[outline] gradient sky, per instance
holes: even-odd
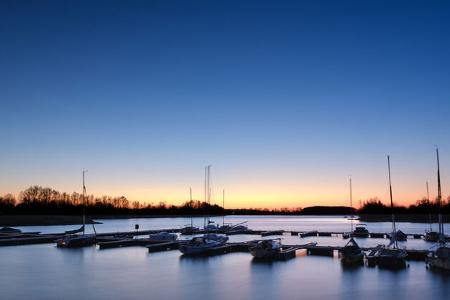
[[[227,207],[304,207],[310,205],[348,205],[348,175],[353,177],[355,202],[376,196],[388,202],[386,154],[391,154],[394,201],[407,205],[426,195],[425,181],[429,179],[432,196],[436,194],[434,144],[440,147],[444,195],[450,194],[450,4],[446,1],[62,1],[0,1],[0,194],[16,193],[33,184],[53,187],[64,192],[81,191],[81,169],[88,168],[87,187],[89,193],[127,196],[131,200],[180,204],[187,199],[192,185],[195,198],[202,199],[204,166],[211,163],[215,201],[220,202],[221,188],[227,189]]]

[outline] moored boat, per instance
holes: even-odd
[[[433,231],[432,221],[431,210],[431,205],[430,198],[428,181],[426,181],[427,199],[427,203],[430,207],[429,218],[429,226],[430,226],[429,230],[427,230],[425,231],[424,240],[428,242],[438,242],[440,237],[439,232]]]
[[[186,255],[193,255],[206,254],[212,250],[218,247],[225,245],[228,240],[228,236],[212,233],[207,233],[213,231],[217,231],[219,227],[207,216],[205,219],[205,223],[204,230],[206,233],[199,237],[195,237],[186,243],[182,244],[179,248],[182,253]],[[205,166],[205,202],[210,204],[211,191],[210,186],[210,166]]]
[[[199,228],[194,226],[193,223],[193,217],[191,214],[190,223],[190,224],[183,227],[180,232],[183,235],[193,235],[199,231]],[[191,186],[190,188],[190,199],[189,197],[190,203],[193,203],[192,190]]]
[[[424,240],[428,242],[438,242],[439,240],[439,233],[434,231],[426,231],[425,235],[424,236]]]
[[[375,260],[377,265],[382,268],[402,268],[406,267],[407,250],[403,249],[386,247],[378,250],[375,254]]]
[[[223,232],[240,231],[248,230],[248,226],[244,223],[247,223],[247,221],[244,222],[232,225],[234,224],[231,223],[224,223],[221,227],[220,225],[219,231]]]
[[[192,235],[198,232],[199,230],[199,228],[193,226],[187,225],[186,226],[182,228],[180,232],[181,232],[182,235]]]
[[[407,236],[403,231],[399,230],[398,229],[395,233],[395,237],[396,241],[405,241],[407,240]],[[390,239],[391,238],[392,239],[392,233],[388,235]]]
[[[225,223],[225,190],[224,188],[222,195],[222,207],[224,211],[224,215],[222,217],[222,226],[219,227],[218,230],[223,233],[225,233],[233,231],[243,231],[248,230],[248,226],[246,225],[247,221],[242,222],[237,224],[227,223]]]
[[[250,252],[253,257],[257,259],[273,259],[277,257],[280,253],[282,249],[282,247],[280,239],[269,239],[271,240],[266,240],[258,241],[255,246],[254,246],[250,248]]]
[[[437,204],[438,202],[439,212],[438,216],[439,224],[439,230],[438,237],[439,244],[438,248],[434,251],[430,253],[426,260],[427,266],[434,268],[443,270],[450,271],[450,247],[448,247],[446,243],[446,239],[444,230],[444,226],[442,214],[442,201],[441,184],[440,177],[439,154],[438,150],[436,147],[437,165],[437,171],[438,191]]]
[[[352,234],[353,234],[354,237],[368,237],[369,233],[369,232],[366,227],[366,224],[360,223],[355,226],[355,229]]]
[[[450,271],[450,247],[446,246],[441,246],[436,249],[436,251],[431,252],[429,256],[426,258],[426,262],[429,267],[439,269]]]
[[[341,262],[345,265],[355,265],[362,264],[363,262],[364,257],[364,253],[357,243],[352,237],[340,251],[339,254],[340,254]]]
[[[204,228],[205,231],[208,232],[217,232],[220,228],[220,226],[219,225],[214,223],[214,221],[208,220],[207,224]]]
[[[57,247],[64,248],[76,248],[90,246],[94,245],[96,242],[96,236],[93,234],[81,234],[83,235],[75,234],[68,234],[70,235],[66,235],[62,238],[57,240]]]
[[[187,243],[180,245],[180,250],[183,254],[188,255],[195,255],[204,254],[218,247],[225,245],[228,240],[227,236],[212,233],[208,233],[203,235],[199,237],[195,237]]]
[[[385,268],[402,268],[407,266],[406,262],[407,254],[407,250],[398,248],[397,240],[399,231],[396,230],[396,225],[395,220],[393,198],[391,179],[390,162],[389,154],[387,157],[388,163],[388,173],[389,183],[390,199],[392,215],[392,232],[390,235],[391,240],[390,244],[386,247],[381,247],[370,256],[369,261],[378,265],[378,267]]]
[[[78,229],[74,230],[66,231],[66,234],[62,238],[57,240],[56,243],[57,247],[62,248],[76,248],[94,245],[96,242],[96,238],[94,222],[92,222],[93,229],[95,234],[85,234],[85,226],[86,222],[85,209],[86,190],[85,183],[85,176],[86,170],[82,170],[83,184],[83,195],[82,193],[83,201],[83,215],[82,217],[83,221],[83,225]],[[80,232],[82,234],[76,234]]]
[[[364,253],[357,243],[353,237],[353,218],[350,218],[350,233],[349,235],[350,239],[347,243],[339,252],[342,264],[347,265],[357,265],[363,263]],[[352,203],[353,196],[352,187],[352,180],[353,179],[349,178],[349,193],[350,207],[353,208]]]

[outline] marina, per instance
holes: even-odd
[[[13,298],[31,296],[33,282],[54,282],[69,290],[67,278],[75,280],[77,287],[90,287],[92,297],[103,299],[114,297],[139,299],[145,294],[154,293],[156,298],[191,297],[209,294],[201,290],[201,285],[197,280],[214,284],[217,299],[230,299],[229,285],[245,284],[246,288],[233,292],[233,296],[245,298],[250,294],[254,297],[272,295],[292,297],[283,286],[290,285],[291,291],[312,297],[336,298],[331,293],[347,290],[349,282],[360,282],[352,285],[351,295],[355,296],[389,278],[393,281],[411,287],[423,286],[422,296],[427,297],[447,288],[450,275],[426,268],[425,257],[435,244],[424,240],[412,238],[412,234],[422,234],[428,228],[428,224],[399,223],[398,227],[409,235],[407,242],[400,242],[400,247],[408,249],[408,268],[399,272],[363,266],[347,268],[340,263],[339,252],[349,240],[341,236],[350,230],[350,221],[341,216],[320,217],[264,216],[226,216],[226,221],[235,224],[248,221],[248,232],[240,234],[230,234],[226,244],[201,255],[184,255],[179,250],[180,244],[187,242],[192,236],[181,235],[180,230],[191,218],[162,218],[101,220],[103,224],[96,226],[97,245],[73,249],[58,249],[54,241],[30,245],[0,247],[0,255],[10,257],[10,260],[2,260],[0,273],[7,279],[0,284],[1,289]],[[254,259],[248,249],[255,243],[267,239],[280,239],[283,247],[289,250],[281,256],[270,260]],[[26,234],[31,233],[53,239],[59,238],[51,233],[61,234],[78,226],[48,226],[16,227]],[[386,243],[387,238],[354,238],[367,255],[380,244]],[[149,239],[150,235],[161,232],[177,232],[177,241],[169,241],[152,243]],[[367,223],[368,232],[387,233],[390,228],[390,223]],[[43,285],[42,294],[48,299],[63,298],[60,290]],[[300,237],[299,233],[314,231],[333,235],[315,235],[308,237]],[[187,285],[198,290],[189,296],[179,294],[180,290],[187,289]],[[261,232],[282,231],[281,235],[261,237]],[[325,278],[330,282],[329,290],[317,288]],[[389,285],[377,288],[377,296],[390,289]],[[80,294],[88,296],[83,290],[64,299],[76,299]],[[195,217],[192,222],[196,227],[203,222],[203,218]],[[55,270],[51,272],[28,272],[32,268],[36,270]],[[396,293],[407,297],[409,291],[405,289]],[[4,272],[15,269],[20,271],[9,275]],[[127,276],[131,279],[124,285],[122,276]],[[88,226],[86,234],[93,234],[92,228]],[[212,217],[213,221],[220,222],[222,217]],[[19,276],[22,288],[16,288]],[[434,286],[435,290],[426,290],[425,286]],[[139,231],[133,230],[136,224],[140,225]],[[165,287],[164,293],[156,287]],[[85,276],[75,276],[78,274],[92,274]],[[385,299],[395,299],[393,295]],[[31,256],[40,258],[30,260]]]
[[[8,0],[0,2],[2,49],[0,53],[2,114],[0,125],[0,300],[177,300],[288,300],[292,299],[331,300],[357,299],[376,300],[449,299],[450,289],[450,86],[450,1],[368,1],[346,0],[288,1],[238,1]]]
[[[172,241],[167,241],[157,240],[150,238],[139,238],[139,236],[149,236],[161,233],[180,233],[182,229],[163,229],[159,230],[149,230],[97,233],[95,242],[99,250],[127,247],[133,247],[138,246],[147,248],[149,252],[155,252],[179,249],[180,245],[186,244],[189,240],[183,239]],[[62,233],[46,234],[36,233],[22,233],[14,232],[9,235],[4,233],[0,240],[0,247],[39,244],[49,244],[54,243],[65,235]],[[329,256],[333,256],[339,251],[343,249],[343,246],[334,245],[320,245],[316,242],[294,244],[291,239],[289,244],[283,244],[284,252],[278,259],[295,258],[295,251],[304,250],[310,255]],[[312,237],[344,237],[349,233],[343,232],[320,232],[316,231],[304,232],[279,230],[265,231],[249,229],[238,234],[243,236],[248,235],[254,236],[261,235],[262,237],[271,236],[298,236],[299,238]],[[212,248],[205,253],[206,256],[211,255],[223,254],[237,251],[242,252],[250,252],[249,248],[260,240],[255,239],[243,242],[232,242]],[[408,255],[408,259],[424,261],[430,250],[424,249],[407,249]],[[385,239],[390,237],[388,233],[376,233],[375,236],[369,234],[369,237],[378,238],[381,236]],[[424,239],[424,234],[408,234],[408,237]],[[375,247],[361,247],[366,252],[370,252],[377,249]],[[202,235],[204,231],[200,231],[195,234]],[[228,233],[222,232],[226,234],[236,235],[232,232]]]
[[[216,230],[217,233],[228,235],[259,235],[262,237],[291,235],[292,236],[298,236],[299,238],[322,237],[340,237],[344,239],[349,238],[349,232],[329,231],[310,231],[306,232],[300,231],[278,230],[258,230],[246,229],[248,230],[232,231],[226,231]],[[49,243],[44,240],[49,240],[50,243],[59,238],[63,237],[66,233],[24,233],[4,234],[0,235],[0,246],[5,246],[27,244]],[[176,228],[170,229],[150,230],[114,232],[96,233],[97,238],[119,237],[123,236],[128,237],[134,237],[162,233],[160,232],[179,233],[183,236],[182,229]],[[390,233],[385,233],[377,232],[375,233],[369,233],[368,236],[358,238],[389,239],[390,237]],[[407,239],[418,239],[425,240],[425,233],[406,233]],[[198,230],[189,235],[202,235],[208,231],[203,230]],[[445,238],[449,241],[449,236]],[[12,242],[9,245],[8,241]]]

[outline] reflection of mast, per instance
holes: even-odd
[[[392,222],[392,230],[393,228],[392,236],[393,240],[392,241],[394,245],[394,248],[397,248],[398,244],[397,243],[396,233],[397,234],[395,222],[394,208],[393,203],[392,189],[391,180],[390,162],[390,158],[388,154],[387,158],[388,160],[388,171],[389,179],[390,197],[391,204]]]

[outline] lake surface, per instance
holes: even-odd
[[[363,267],[345,270],[337,257],[306,256],[301,250],[295,259],[282,262],[265,263],[255,262],[249,253],[236,253],[204,258],[183,257],[179,251],[172,251],[149,254],[144,247],[136,247],[101,250],[95,247],[79,249],[59,249],[53,244],[0,247],[0,299],[234,299],[350,299],[354,298],[375,299],[450,299],[450,274],[426,270],[424,262],[410,262],[406,270],[394,271]],[[225,222],[237,223],[248,221],[249,228],[257,230],[276,229],[303,231],[315,230],[326,231],[349,231],[351,222],[342,217],[253,216],[230,216],[225,218]],[[135,224],[140,224],[141,229],[153,229],[176,228],[190,223],[190,218],[149,218],[143,219],[100,220],[104,223],[96,226],[97,232],[125,231],[133,230]],[[340,237],[313,237],[304,239],[286,235],[281,238],[285,244],[299,244],[315,241],[322,245],[343,245],[347,242]],[[72,226],[37,226],[19,227],[24,231],[59,232],[78,227]],[[423,233],[430,225],[419,223],[399,223],[398,228],[407,233]],[[420,240],[407,239],[400,247],[427,249],[433,245]],[[368,230],[374,232],[390,232],[391,223],[368,223]],[[358,239],[359,245],[375,245],[388,242],[384,239]],[[229,237],[232,242],[261,238],[253,235],[237,235]],[[203,218],[194,218],[194,224],[200,227],[203,223]],[[221,223],[223,218],[212,218]]]

